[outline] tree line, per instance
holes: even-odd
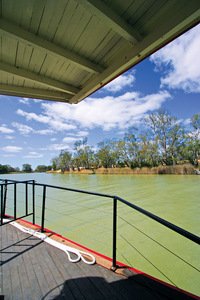
[[[135,127],[131,127],[124,135],[123,139],[107,139],[98,143],[98,150],[94,151],[87,143],[87,137],[74,143],[73,153],[67,150],[61,150],[59,156],[52,159],[52,169],[55,170],[61,169],[62,172],[68,171],[75,168],[79,170],[82,168],[86,169],[104,167],[104,168],[119,167],[128,167],[132,168],[139,167],[153,167],[161,165],[175,165],[178,163],[182,163],[189,162],[197,167],[200,149],[200,114],[196,114],[190,119],[191,127],[190,131],[186,130],[183,124],[165,110],[160,110],[156,112],[149,114],[144,120],[145,129],[142,131]]]
[[[0,174],[5,174],[15,172],[19,173],[17,172],[29,173],[33,172],[32,166],[29,164],[27,163],[22,165],[22,170],[21,172],[19,167],[14,168],[9,165],[1,165],[0,163]],[[35,172],[44,172],[52,170],[52,165],[47,166],[43,165],[38,165],[35,170]]]
[[[197,167],[200,150],[200,113],[196,114],[190,119],[191,131],[186,130],[184,125],[173,116],[169,114],[166,110],[161,110],[150,114],[143,120],[143,130],[141,131],[136,127],[131,127],[124,135],[123,139],[105,139],[97,144],[98,150],[94,151],[92,147],[87,144],[87,138],[74,142],[73,151],[69,151],[64,149],[60,152],[59,156],[53,158],[50,166],[38,165],[35,172],[45,172],[53,169],[55,171],[60,169],[63,172],[75,169],[88,169],[104,167],[104,168],[121,167],[128,167],[132,168],[141,167],[155,167],[161,165],[173,165],[188,162]],[[0,165],[0,173],[18,172],[20,168],[13,168],[8,165]],[[31,165],[27,163],[22,165],[22,172],[33,172]]]

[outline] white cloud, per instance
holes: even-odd
[[[57,138],[51,138],[51,139],[49,140],[53,142],[57,140]]]
[[[161,78],[161,87],[167,86],[173,89],[182,89],[186,92],[200,92],[200,61],[199,57],[200,47],[200,24],[174,41],[151,56],[150,60],[156,64],[156,70],[160,70],[164,66],[168,66],[167,70],[166,75]]]
[[[12,136],[7,135],[6,137],[5,135],[5,138],[11,140],[15,138]]]
[[[77,127],[86,129],[92,129],[96,127],[100,127],[104,130],[108,130],[116,128],[123,129],[138,123],[142,119],[143,115],[149,111],[153,111],[160,108],[163,102],[171,97],[169,93],[164,91],[158,93],[145,96],[141,96],[139,93],[133,92],[129,92],[117,97],[109,96],[102,98],[88,98],[77,105],[71,105],[60,103],[43,103],[42,106],[44,113],[54,120],[59,119],[64,125],[66,121],[69,124],[76,124]]]
[[[41,158],[45,155],[35,152],[31,152],[27,155],[22,157],[25,158]]]
[[[32,100],[36,103],[40,103],[44,100],[38,99],[34,99]]]
[[[186,125],[190,124],[191,122],[191,118],[186,118],[188,119],[185,119],[183,123]]]
[[[0,125],[0,132],[3,133],[10,134],[8,133],[12,133],[15,131],[6,127],[8,126],[4,124],[3,123],[1,127]]]
[[[7,152],[20,152],[23,148],[15,146],[6,146],[0,149],[4,151]]]
[[[76,136],[82,137],[90,135],[89,134],[89,132],[85,131],[78,131],[80,132],[76,133]]]
[[[68,150],[70,149],[69,145],[65,144],[51,144],[53,145],[48,145],[47,147],[39,149],[42,150],[51,150],[51,151],[64,150],[62,149]]]
[[[143,117],[147,112],[159,109],[165,101],[171,98],[171,95],[166,91],[161,91],[157,93],[144,96],[137,92],[128,92],[116,97],[112,96],[108,96],[99,98],[94,98],[90,97],[75,105],[70,105],[65,103],[51,102],[43,102],[41,105],[43,112],[39,114],[26,112],[20,109],[16,112],[20,115],[23,116],[28,120],[33,120],[40,123],[46,124],[50,128],[46,130],[37,131],[28,126],[16,123],[12,124],[23,134],[33,133],[48,134],[58,132],[68,131],[67,138],[63,141],[63,145],[69,143],[69,139],[72,143],[76,138],[80,138],[88,135],[88,130],[98,127],[106,131],[113,129],[124,130],[129,127],[140,123]],[[64,145],[54,146],[57,150],[64,149]],[[69,135],[75,139],[73,141]]]
[[[111,92],[117,92],[123,89],[124,87],[133,85],[134,81],[135,81],[135,77],[132,71],[132,74],[124,74],[119,76],[113,80],[105,86],[103,87],[102,92],[105,89]]]
[[[20,134],[24,135],[28,135],[29,133],[34,131],[33,128],[30,127],[26,125],[17,123],[18,122],[13,122],[12,125],[13,127],[17,128],[20,133]]]
[[[13,127],[17,128],[20,133],[20,134],[24,135],[28,135],[30,133],[45,135],[47,135],[55,133],[56,132],[50,129],[36,130],[35,130],[31,127],[26,125],[15,122],[13,122],[12,125]]]
[[[23,99],[19,99],[19,102],[24,104],[29,105],[29,99],[27,98],[21,98]]]
[[[19,115],[26,117],[27,121],[32,120],[42,123],[47,124],[53,129],[57,131],[62,131],[76,129],[76,126],[75,126],[71,124],[64,123],[56,116],[54,114],[49,116],[50,115],[41,115],[43,114],[38,115],[35,113],[28,113],[20,109],[18,109],[16,113]],[[44,104],[41,105],[45,105],[45,102]]]
[[[55,133],[55,131],[50,129],[44,129],[42,130],[34,130],[34,134],[35,133],[43,135],[47,135]]]
[[[73,143],[78,140],[78,138],[70,137],[66,137],[61,141],[64,143],[68,144]]]

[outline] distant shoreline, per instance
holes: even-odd
[[[132,169],[127,167],[123,168],[103,168],[103,167],[96,169],[83,169],[79,171],[75,170],[76,171],[67,171],[63,173],[65,174],[104,174],[102,175],[109,174],[116,174],[120,175],[133,174],[140,175],[144,174],[149,175],[159,175],[163,174],[170,175],[168,174],[179,175],[195,175],[195,167],[189,164],[185,164],[187,165],[164,166],[155,167],[149,168],[148,167],[136,168]],[[56,171],[48,171],[45,173],[50,173],[61,174],[60,170]]]

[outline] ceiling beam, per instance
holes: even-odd
[[[71,94],[63,93],[63,92],[47,90],[30,88],[31,87],[16,86],[14,85],[0,84],[0,93],[4,95],[8,95],[22,97],[26,97],[30,98],[55,101],[62,102],[67,102],[67,104],[69,100],[72,96]]]
[[[80,102],[80,101],[118,76],[128,69],[132,67],[153,53],[160,48],[168,43],[187,30],[192,27],[199,23],[200,19],[200,9],[194,11],[189,2],[188,1],[188,5],[183,6],[179,9],[180,11],[179,16],[172,14],[168,22],[163,22],[159,27],[144,38],[144,39],[131,49],[122,53],[117,57],[115,58],[115,62],[103,72],[95,77],[87,84],[83,87],[81,91],[74,96],[68,101],[71,103],[76,103]]]
[[[56,90],[72,94],[74,95],[81,90],[77,88],[72,86],[55,80],[41,75],[36,74],[26,70],[18,68],[14,66],[4,63],[0,62],[0,71],[25,79],[33,81],[45,86],[52,88]]]
[[[108,6],[102,1],[100,0],[76,0],[76,1],[93,14],[97,16],[102,22],[108,26],[125,39],[135,45],[139,41],[143,38],[142,37],[141,34],[130,25],[121,17],[117,14]]]
[[[14,38],[23,42],[37,49],[45,51],[47,54],[55,56],[61,59],[66,60],[84,70],[91,73],[100,73],[105,69],[99,65],[92,62],[80,56],[75,54],[72,52],[62,48],[44,39],[21,28],[20,27],[13,24],[2,19],[0,19],[0,31],[4,32],[6,34],[10,35]]]

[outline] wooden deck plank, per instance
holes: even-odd
[[[52,259],[56,264],[58,269],[60,272],[63,279],[63,291],[66,295],[70,294],[70,295],[72,294],[75,299],[85,299],[82,294],[80,290],[77,287],[67,271],[67,270],[63,265],[63,260],[61,257],[56,251],[54,253],[54,248],[51,254],[50,254]],[[65,260],[66,258],[66,254],[64,258]]]
[[[62,268],[62,264],[59,264],[58,259],[57,260],[55,263],[54,258],[57,254],[55,253],[59,251],[52,251],[54,250],[52,246],[51,248],[53,249],[46,249],[44,253],[46,262],[51,270],[56,282],[60,289],[60,293],[62,296],[63,294],[66,299],[73,300],[74,298],[73,294],[70,290],[66,285],[65,282],[66,278],[65,276],[63,277],[60,269]],[[59,258],[59,254],[58,252],[58,256]]]
[[[34,271],[36,275],[43,297],[45,297],[46,294],[49,290],[50,289],[48,283],[48,279],[45,275],[45,270],[43,270],[41,265],[40,262],[41,261],[38,261],[37,253],[35,253],[34,248],[31,254],[32,266],[33,264]],[[40,254],[40,245],[37,246],[39,252]]]
[[[69,262],[66,257],[66,255],[63,251],[60,256],[63,263],[63,265],[66,271],[67,271],[71,278],[70,277],[69,281],[74,281],[74,282],[77,287],[81,292],[86,299],[95,299],[94,294],[94,289],[89,278],[87,278],[85,272],[84,274],[80,268],[80,263],[76,264],[70,263]],[[85,278],[84,279],[84,280],[81,279]]]
[[[38,246],[40,247],[34,248],[34,253],[37,258],[39,264],[41,269],[43,272],[44,280],[46,280],[50,294],[49,293],[45,295],[45,300],[46,298],[48,299],[51,295],[51,297],[55,297],[59,295],[60,293],[60,289],[58,288],[54,278],[53,277],[48,265],[46,264],[44,255],[43,248],[45,248],[46,245],[45,244],[43,245]]]
[[[11,296],[12,292],[12,291],[10,283],[11,279],[10,275],[10,271],[9,268],[4,265],[2,265],[2,269],[0,273],[1,273],[1,278],[0,295],[4,295],[3,294],[4,289],[8,290]],[[7,247],[8,244],[7,237],[5,230],[1,231],[1,249],[6,249],[4,250],[8,252]],[[5,254],[1,253],[1,265],[5,258]],[[10,297],[7,299],[11,299]],[[7,280],[4,279],[8,278],[7,279]]]
[[[12,228],[9,227],[11,226],[5,225],[3,228],[7,237],[7,244],[5,244],[4,251],[2,254],[3,259],[1,263],[6,263],[2,265],[3,279],[3,293],[4,295],[6,290],[6,296],[10,299],[16,299],[14,295],[14,294],[17,289],[18,293],[18,297],[22,299],[22,295],[21,284],[20,284],[18,268],[16,264],[11,265],[12,259],[16,254],[15,251],[13,244],[16,243],[13,241]],[[10,273],[8,275],[7,271],[8,272]]]
[[[23,255],[22,257],[22,261],[21,262],[24,266],[28,281],[29,287],[28,291],[31,296],[30,300],[31,299],[37,300],[42,298],[42,295],[34,270],[32,266],[31,256],[29,254],[30,251],[27,251],[25,250],[30,250],[31,246],[32,247],[31,237],[30,235],[25,239],[27,240],[21,240],[21,243],[23,243],[24,251],[25,251]],[[16,230],[16,232],[19,238],[19,230]]]
[[[32,293],[30,287],[30,283],[28,279],[28,275],[25,268],[24,259],[24,255],[19,255],[17,258],[17,265],[20,281],[23,297],[23,299],[31,300],[33,297],[32,298]],[[20,241],[22,238],[23,240],[23,235],[21,235],[19,230],[12,230],[13,240],[15,242]],[[20,243],[13,247],[17,250],[15,251],[19,251],[21,252],[26,250],[26,245],[24,240],[21,245],[21,243]]]
[[[21,231],[11,225],[7,224],[0,228],[1,237],[1,268],[2,274],[0,278],[0,285],[1,293],[5,295],[5,299],[15,299],[20,300],[35,299],[66,299],[70,300],[77,299],[132,299],[133,297],[137,300],[146,299],[192,299],[192,298],[172,290],[167,287],[159,290],[159,283],[142,275],[137,275],[130,271],[128,275],[129,279],[121,275],[112,272],[98,265],[87,265],[82,262],[74,263],[69,262],[67,255],[62,251],[42,241],[35,237]],[[158,286],[154,291],[154,285]]]
[[[94,284],[98,289],[103,290],[104,294],[107,300],[108,299],[118,299],[119,295],[116,290],[111,288],[111,287],[106,280],[98,280],[93,279],[98,276],[99,278],[103,278],[105,279],[105,274],[102,273],[99,268],[95,268],[89,269],[88,266],[85,266],[84,268],[87,275],[88,277],[89,275]],[[107,273],[106,271],[105,273]]]

